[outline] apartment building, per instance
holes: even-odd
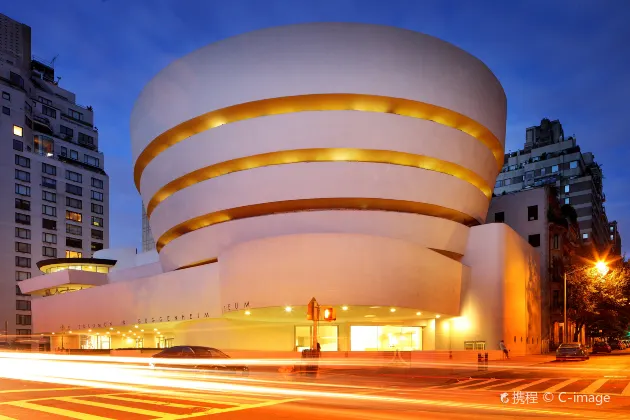
[[[52,64],[31,57],[31,28],[0,14],[0,143],[4,151],[0,154],[0,196],[5,197],[0,202],[0,324],[6,340],[18,336],[31,334],[31,298],[20,291],[20,281],[42,274],[37,265],[40,260],[73,258],[80,264],[82,258],[89,258],[94,252],[109,246],[109,179],[104,169],[104,155],[99,149],[97,129],[92,108],[77,104],[75,94],[60,87]],[[61,288],[54,293],[65,292]]]
[[[603,190],[603,174],[600,166],[595,160],[595,156],[589,152],[582,152],[574,137],[565,138],[561,123],[557,120],[542,119],[540,126],[526,128],[526,141],[523,149],[505,155],[504,166],[496,181],[494,192],[497,196],[546,185],[554,185],[558,188],[560,203],[571,205],[577,211],[579,227],[584,244],[602,250],[610,248],[611,242],[608,222],[604,205],[606,199]]]
[[[550,348],[554,348],[562,341],[563,317],[563,273],[565,265],[570,263],[571,256],[580,245],[580,235],[577,221],[569,206],[562,205],[558,198],[558,189],[551,184],[537,188],[533,188],[500,195],[493,198],[488,213],[486,223],[506,223],[540,253],[541,299],[541,335],[548,343]]]
[[[621,236],[618,230],[618,221],[612,221],[609,225],[609,230],[610,240],[612,245],[610,251],[610,255],[622,256],[622,245]]]

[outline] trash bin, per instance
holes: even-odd
[[[320,352],[316,350],[306,349],[302,351],[302,366],[301,373],[305,374],[308,376],[316,376],[318,371],[318,360],[320,356]]]

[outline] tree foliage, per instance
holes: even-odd
[[[625,334],[630,324],[630,264],[620,262],[611,268],[607,274],[602,276],[596,269],[585,267],[572,267],[567,271],[574,273],[567,275],[567,315],[576,325],[574,341],[577,341],[582,328],[592,334],[616,338]]]

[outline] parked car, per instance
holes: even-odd
[[[585,347],[579,343],[565,343],[560,345],[556,351],[556,360],[588,360],[589,358],[588,353]]]
[[[598,341],[593,344],[592,351],[593,354],[600,353],[611,353],[611,348],[609,344],[603,341]]]
[[[175,346],[166,349],[152,356],[155,361],[149,364],[155,368],[167,368],[188,369],[228,373],[240,373],[244,376],[249,375],[249,367],[242,365],[225,364],[225,360],[231,358],[221,351],[215,348],[196,346]],[[185,363],[181,364],[169,363],[169,360],[176,360],[185,359],[191,360],[190,364]],[[205,363],[194,363],[201,358]]]
[[[612,350],[622,350],[625,348],[623,344],[620,340],[611,340],[610,343],[609,343]]]

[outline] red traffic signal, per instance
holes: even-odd
[[[334,321],[336,320],[336,316],[335,309],[331,307],[325,307],[327,308],[323,308],[322,315],[323,313],[323,319],[326,321]]]

